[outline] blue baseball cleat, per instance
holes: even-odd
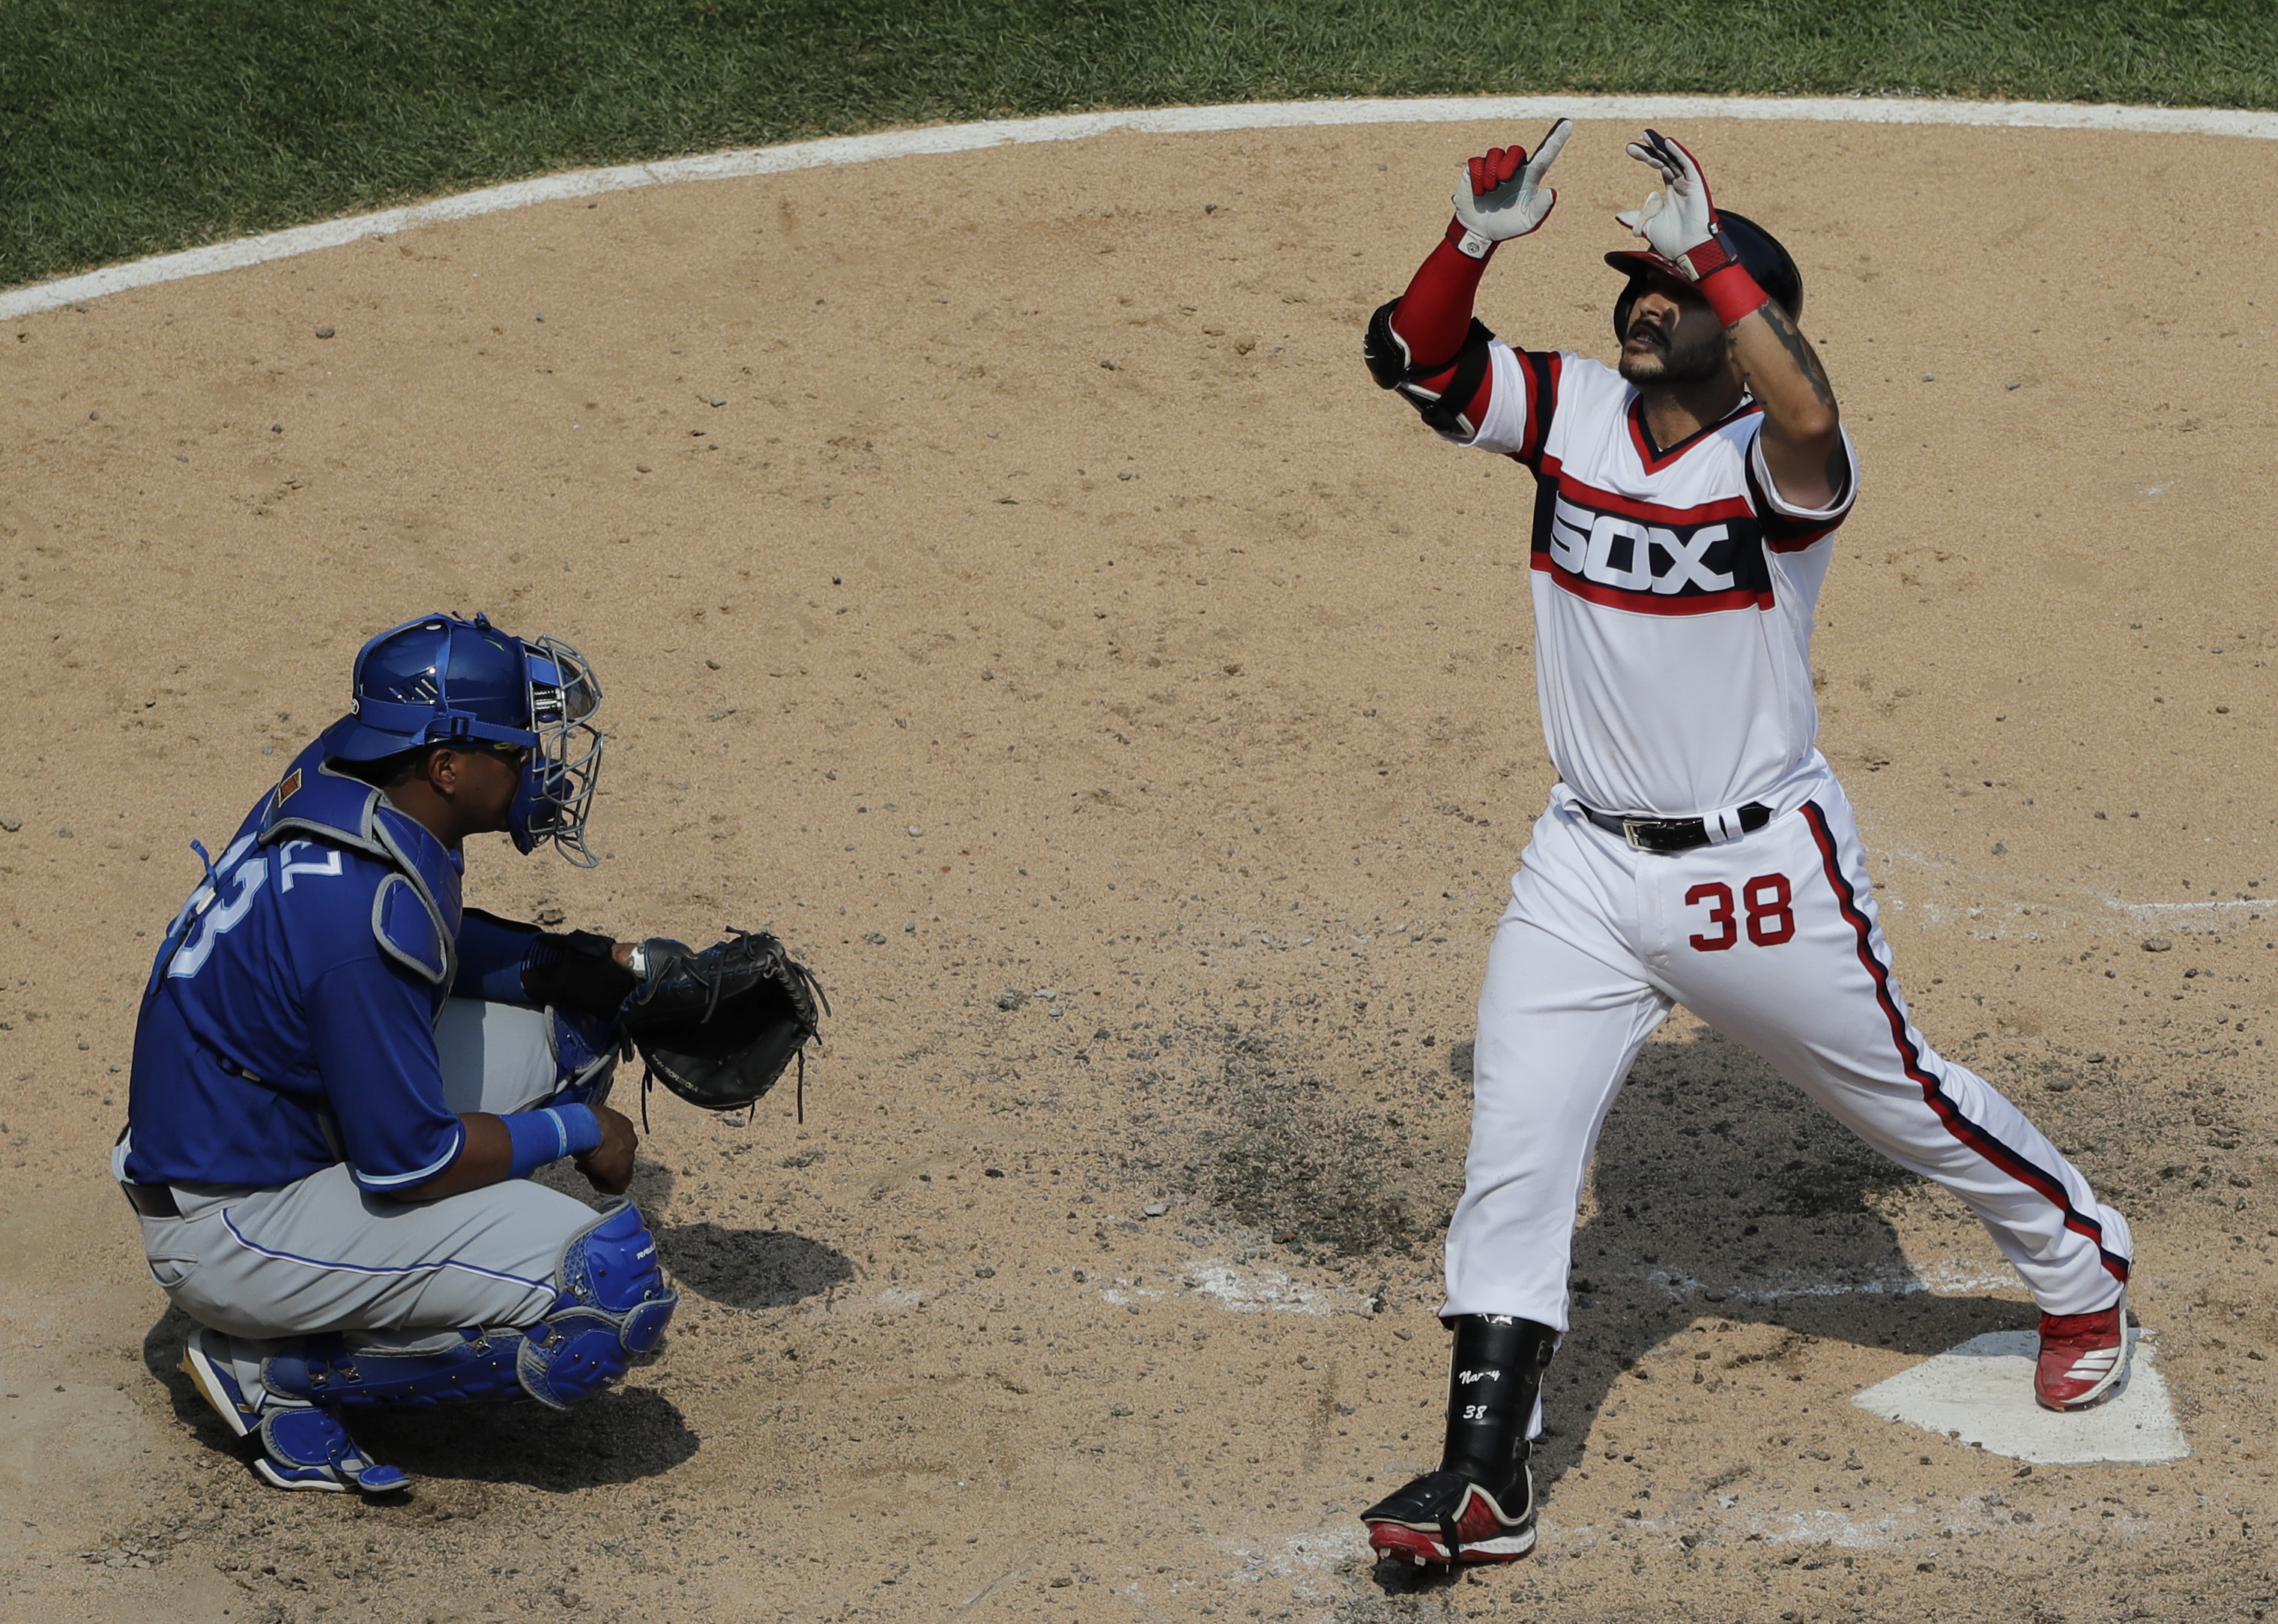
[[[411,1478],[400,1468],[376,1463],[366,1457],[336,1414],[326,1410],[307,1407],[271,1410],[256,1429],[264,1453],[255,1463],[255,1471],[271,1485],[283,1490],[341,1492],[353,1490],[371,1495],[407,1488]]]
[[[267,1407],[267,1394],[258,1388],[248,1393],[237,1378],[226,1337],[199,1325],[192,1329],[186,1342],[180,1368],[234,1436],[245,1437],[258,1428]]]

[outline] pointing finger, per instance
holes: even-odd
[[[1573,126],[1571,119],[1561,118],[1554,123],[1539,144],[1527,167],[1532,180],[1539,183],[1543,174],[1556,159],[1572,133]]]
[[[1680,143],[1670,138],[1656,136],[1678,165],[1688,192],[1697,191],[1703,203],[1708,205],[1713,217],[1714,206],[1705,173],[1690,151]]]

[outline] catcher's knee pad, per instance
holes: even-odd
[[[561,1294],[543,1321],[523,1330],[516,1372],[523,1389],[542,1403],[559,1409],[589,1397],[622,1377],[633,1357],[657,1346],[677,1304],[677,1296],[664,1282],[653,1238],[633,1205],[623,1201],[569,1241],[556,1277]]]

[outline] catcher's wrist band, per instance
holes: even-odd
[[[586,1106],[573,1104],[506,1115],[500,1118],[508,1130],[512,1148],[509,1176],[522,1178],[554,1161],[598,1148],[602,1138],[598,1116]]]
[[[1468,257],[1483,262],[1490,257],[1498,244],[1496,241],[1484,236],[1464,225],[1459,216],[1453,216],[1446,232],[1446,241]]]

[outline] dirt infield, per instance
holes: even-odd
[[[1978,1332],[2031,1325],[2026,1297],[1957,1204],[1862,1153],[1749,1057],[1680,1015],[1653,1042],[1609,1124],[1578,1249],[1576,1329],[1552,1375],[1543,1554],[1451,1585],[1376,1574],[1351,1513],[1435,1457],[1443,1373],[1435,1245],[1461,1170],[1468,1033],[1487,935],[1550,778],[1533,710],[1523,471],[1442,448],[1359,366],[1360,326],[1432,243],[1456,159],[1519,132],[1460,126],[1107,138],[554,203],[118,297],[0,326],[0,683],[18,747],[0,773],[1,1225],[0,1613],[28,1619],[2250,1619],[2270,1608],[2272,1107],[2265,1084],[2278,804],[2261,768],[2278,702],[2274,476],[2251,425],[2270,396],[2277,226],[2240,203],[2268,155],[2216,137],[1724,123],[1683,130],[1728,201],[1788,241],[1866,473],[1822,607],[1823,745],[1858,804],[1901,978],[1931,1039],[2020,1098],[2136,1225],[2138,1310],[2195,1452],[2175,1465],[2033,1468],[1865,1414],[1849,1396]],[[660,1099],[636,1188],[684,1298],[664,1354],[582,1411],[391,1418],[360,1433],[418,1481],[400,1505],[264,1490],[172,1368],[181,1337],[105,1173],[147,956],[210,845],[343,701],[348,660],[371,630],[440,606],[573,640],[608,687],[598,872],[470,849],[469,900],[627,934],[770,925],[819,969],[837,1012],[799,1127],[783,1098],[744,1130]],[[1584,125],[1562,160],[1559,214],[1491,269],[1481,314],[1513,341],[1609,355],[1611,211],[1642,195],[1615,126]]]

